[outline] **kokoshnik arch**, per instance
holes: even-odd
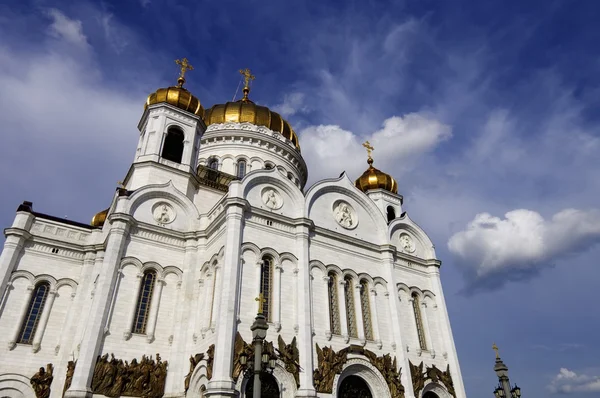
[[[248,390],[239,354],[252,349],[250,328],[256,312],[255,298],[262,293],[265,315],[270,325],[264,348],[277,360],[273,374],[265,378],[266,393],[290,397],[466,397],[438,271],[441,265],[428,235],[407,215],[395,178],[373,167],[372,147],[367,141],[368,169],[354,182],[347,175],[319,181],[305,190],[308,172],[295,131],[279,114],[249,99],[251,72],[243,69],[244,86],[242,99],[206,108],[184,87],[186,71],[193,69],[183,58],[178,84],[150,93],[138,126],[140,137],[130,168],[108,207],[94,216],[91,224],[78,223],[34,211],[32,202],[19,205],[13,224],[5,230],[6,240],[0,259],[0,396],[37,398],[109,396],[172,397],[222,397],[245,396]]]

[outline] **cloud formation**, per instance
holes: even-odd
[[[470,283],[468,290],[475,290],[484,286],[497,288],[503,285],[506,281],[527,279],[533,276],[542,268],[552,266],[556,260],[560,260],[571,254],[587,250],[600,241],[600,210],[589,210],[565,209],[555,214],[550,220],[546,220],[537,212],[525,209],[518,209],[506,213],[503,219],[486,213],[477,214],[464,230],[454,234],[448,241],[448,248],[456,258],[456,264],[464,270]]]
[[[547,387],[550,392],[556,394],[590,393],[600,393],[600,376],[592,376],[584,374],[579,374],[566,368],[561,368],[558,374],[553,379]]]
[[[52,22],[48,28],[48,33],[52,36],[82,48],[86,48],[89,46],[87,38],[83,31],[83,26],[80,20],[71,19],[59,10],[53,8],[48,10],[47,14],[52,20]]]

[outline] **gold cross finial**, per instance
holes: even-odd
[[[371,156],[372,152],[374,149],[374,147],[368,142],[370,141],[366,141],[361,145],[366,148],[368,155],[368,162],[370,166],[373,162],[373,160]]]
[[[492,348],[496,353],[496,359],[497,359],[501,358],[499,356],[499,350],[496,344],[494,342]]]
[[[185,82],[185,74],[188,70],[190,71],[194,69],[193,67],[185,57],[184,58],[176,60],[175,61],[176,64],[180,66],[180,74],[178,80],[178,87],[182,87]]]
[[[248,96],[250,90],[249,83],[255,79],[255,76],[251,74],[251,71],[247,68],[243,69],[240,69],[239,72],[244,78],[244,84],[243,93],[244,95],[242,100],[243,102],[247,102],[249,101]]]
[[[258,314],[263,314],[263,306],[266,301],[262,292],[261,292],[257,298],[255,298],[255,302],[256,300],[259,304],[258,305]]]

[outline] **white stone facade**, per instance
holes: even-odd
[[[17,212],[13,225],[5,230],[6,240],[0,259],[0,397],[35,397],[28,380],[40,368],[51,362],[55,366],[50,398],[62,397],[68,361],[77,363],[66,397],[89,397],[96,358],[107,353],[126,361],[158,353],[168,364],[165,397],[185,397],[184,379],[190,370],[189,357],[215,346],[211,380],[207,379],[207,361],[200,361],[191,375],[187,396],[231,397],[244,390],[244,378],[232,379],[234,341],[237,331],[249,343],[259,295],[262,258],[266,255],[273,260],[268,341],[276,342],[280,334],[287,344],[295,337],[299,345],[299,386],[280,359],[274,372],[283,397],[335,396],[344,379],[353,374],[365,379],[374,397],[390,397],[384,376],[361,355],[352,356],[335,378],[332,394],[315,392],[312,371],[318,367],[316,344],[340,350],[352,344],[365,347],[379,356],[389,354],[397,359],[406,398],[415,398],[408,363],[434,365],[443,370],[449,365],[457,398],[466,397],[440,281],[439,263],[430,239],[402,210],[402,197],[384,191],[360,192],[346,175],[318,182],[303,193],[308,171],[299,151],[286,139],[268,129],[247,124],[206,126],[200,118],[164,103],[148,107],[139,125],[141,133],[136,156],[122,188],[117,191],[101,229],[38,214],[24,203]],[[235,175],[236,160],[243,158],[249,162],[246,177],[230,182],[228,192],[204,185],[195,172],[198,165],[205,165],[212,156],[218,158],[220,171]],[[50,288],[31,343],[18,342],[33,290],[43,280]],[[143,333],[132,333],[143,276],[151,270],[157,275]],[[180,164],[160,158],[167,130],[174,125],[184,132],[184,147]],[[336,275],[340,330],[332,330],[328,275]],[[361,303],[361,280],[368,291],[372,337],[366,338]],[[352,284],[354,329],[347,323],[343,280]],[[412,300],[418,300],[426,349],[421,348]],[[440,397],[451,397],[443,385],[429,382],[418,396],[430,390]],[[393,205],[397,217],[388,223],[386,208]],[[275,167],[265,169],[269,161]]]

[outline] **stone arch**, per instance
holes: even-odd
[[[341,374],[335,376],[333,384],[332,397],[337,397],[339,389],[344,379],[350,376],[357,376],[363,379],[369,387],[373,397],[380,398],[392,398],[388,387],[384,378],[379,371],[371,363],[364,359],[360,358],[354,358],[347,361],[342,370]]]
[[[175,266],[165,266],[161,274],[161,278],[165,278],[168,274],[175,274],[180,282],[182,279],[182,275],[183,273],[181,269]]]
[[[71,291],[71,296],[74,297],[77,291],[78,284],[73,279],[67,278],[62,278],[57,281],[57,282],[55,286],[55,290],[58,290],[60,287],[65,286],[70,286],[72,290]]]
[[[121,260],[120,269],[122,271],[124,267],[128,265],[132,265],[136,267],[139,271],[142,269],[143,265],[142,261],[138,259],[135,257],[126,257]]]
[[[30,384],[29,378],[19,374],[13,373],[5,373],[0,375],[0,397],[19,398],[36,398],[35,393]]]
[[[186,394],[186,398],[200,398],[203,396],[201,390],[204,385],[205,390],[208,384],[209,380],[207,376],[207,370],[205,361],[202,361],[202,363],[197,365],[192,374],[188,390]]]
[[[436,255],[434,245],[429,237],[420,226],[410,219],[410,218],[405,211],[402,215],[391,222],[388,227],[388,238],[391,242],[396,231],[405,230],[411,233],[422,247],[424,251],[422,257],[426,259],[435,259]]]
[[[451,394],[442,386],[440,384],[433,382],[429,382],[423,389],[420,395],[421,398],[425,398],[426,393],[432,393],[436,395],[440,398],[453,398]]]
[[[384,279],[380,277],[376,277],[374,278],[373,279],[373,287],[377,287],[375,286],[380,285],[383,286],[387,291],[387,281]]]
[[[263,261],[262,260],[265,256],[270,257],[274,260],[274,265],[280,265],[281,263],[281,259],[279,253],[275,250],[269,247],[262,249],[259,256],[259,261]]]
[[[291,398],[295,397],[297,389],[296,383],[294,377],[290,373],[285,370],[285,364],[281,360],[277,360],[275,369],[273,371],[272,376],[274,377],[278,384],[280,392],[280,396],[283,398]],[[236,390],[240,392],[240,398],[246,398],[245,390],[248,382],[249,381],[242,376],[237,378],[236,386]]]
[[[155,271],[157,276],[162,276],[164,269],[161,265],[156,262],[150,261],[152,262],[147,262],[143,264],[140,270],[140,273],[145,273],[146,271],[153,270]]]
[[[10,277],[10,281],[11,283],[18,279],[22,278],[27,279],[33,286],[35,278],[35,277],[31,272],[23,270],[19,270],[13,272]]]
[[[50,290],[51,291],[55,290],[57,281],[55,278],[48,274],[38,274],[40,275],[36,275],[34,279],[32,284],[35,286],[42,282],[46,282],[49,284]]]
[[[309,267],[311,271],[311,276],[312,274],[312,270],[315,268],[320,269],[324,276],[327,273],[325,265],[320,261],[316,260],[312,260],[311,262],[310,260],[310,265]]]

